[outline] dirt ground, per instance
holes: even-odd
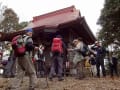
[[[49,81],[48,79],[48,86],[45,78],[38,78],[39,82],[39,87],[34,90],[120,90],[120,78],[115,78],[114,80],[108,77],[104,78],[99,78],[101,79],[97,78],[86,78],[82,80],[77,80],[73,77],[67,77],[63,80],[65,81],[58,81],[57,78],[54,78],[53,81]],[[0,90],[5,90],[5,89],[8,84],[8,82],[13,78],[9,79],[11,78],[0,78]],[[25,77],[23,82],[25,82],[22,85],[22,90],[28,90],[28,77]]]

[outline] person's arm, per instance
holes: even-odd
[[[72,50],[74,51],[78,51],[78,52],[82,51],[83,47],[83,43],[81,42],[82,43],[78,43],[77,46]]]
[[[80,49],[78,48],[72,48],[68,49],[68,51],[80,51]]]

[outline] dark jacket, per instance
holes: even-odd
[[[110,62],[111,65],[117,65],[118,63],[118,59],[116,57],[112,57],[112,60]]]
[[[97,56],[100,57],[98,56],[105,57],[106,53],[106,51],[104,47],[100,46],[99,45],[96,49],[97,55],[95,56]]]
[[[89,61],[90,64],[92,65],[96,65],[96,61],[94,57],[91,57]]]

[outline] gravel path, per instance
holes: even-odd
[[[108,77],[104,78],[86,78],[82,80],[77,80],[72,77],[68,77],[63,81],[58,81],[57,78],[54,78],[53,81],[48,81],[48,86],[50,87],[45,87],[47,86],[46,81],[46,79],[44,78],[39,78],[39,87],[34,90],[120,90],[120,78],[115,78],[113,81],[112,79]],[[8,78],[0,78],[0,90],[5,90],[5,88],[8,84],[8,82],[12,79]],[[24,80],[24,82],[22,86],[22,90],[29,90],[27,89],[28,87],[28,77],[25,77]]]

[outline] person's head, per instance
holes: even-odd
[[[44,50],[45,49],[44,45],[40,44],[39,47],[40,49]]]
[[[74,38],[73,42],[76,46],[79,42],[83,42],[83,39],[80,37],[79,37],[75,39]]]
[[[79,40],[78,39],[74,39],[73,42],[74,45],[76,46],[79,42]]]
[[[6,45],[6,49],[8,49],[12,50],[12,48],[11,43],[7,43]]]
[[[98,41],[96,41],[95,44],[97,46],[101,46],[101,43]]]
[[[32,28],[30,28],[26,30],[26,34],[31,37],[32,37],[33,32]]]
[[[10,47],[11,47],[11,43],[7,43],[7,46]]]

